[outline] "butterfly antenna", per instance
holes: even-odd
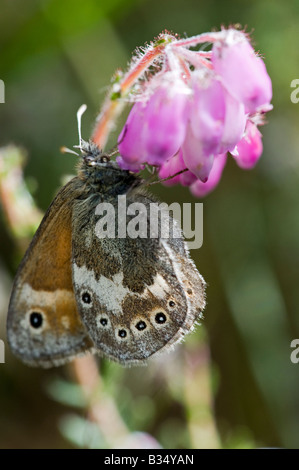
[[[78,149],[79,147],[82,152],[82,141],[81,128],[82,116],[86,110],[88,105],[84,104],[82,105],[81,105],[77,112],[77,118],[78,130],[79,142]]]
[[[69,147],[63,146],[61,147],[60,148],[61,153],[66,153],[73,154],[77,156],[79,156],[79,154],[73,150],[68,148]]]
[[[86,110],[87,108],[88,107],[84,104],[82,105],[81,105],[77,112],[77,119],[78,131],[79,141],[79,145],[74,146],[74,148],[79,148],[82,153],[82,142],[81,128],[82,116]],[[79,154],[75,151],[64,146],[60,148],[60,150],[62,153],[66,153],[75,154],[73,155],[79,156]]]

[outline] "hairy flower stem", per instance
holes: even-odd
[[[121,112],[125,104],[125,98],[141,76],[159,56],[165,55],[167,47],[170,54],[174,48],[181,47],[190,47],[207,42],[214,42],[222,37],[222,31],[213,33],[205,33],[189,38],[178,40],[173,36],[166,33],[160,35],[156,42],[150,45],[146,52],[136,61],[132,61],[131,66],[126,74],[119,80],[116,79],[111,88],[103,105],[102,109],[97,118],[95,128],[91,139],[102,149],[106,144],[109,134],[113,127],[115,121]],[[209,66],[206,61],[204,65]],[[205,59],[201,58],[202,62]],[[116,76],[119,79],[120,75]]]
[[[160,41],[165,40],[160,44],[155,46],[155,44],[151,45],[147,52],[139,59],[135,63],[118,83],[113,84],[107,97],[103,105],[103,107],[97,119],[95,128],[91,139],[101,148],[104,148],[111,130],[115,121],[121,112],[125,104],[124,98],[129,92],[132,87],[144,72],[159,56],[163,54],[165,48],[169,42],[169,37],[164,38],[160,38]]]

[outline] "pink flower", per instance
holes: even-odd
[[[120,152],[122,161],[135,168],[137,163],[145,163],[158,166],[177,153],[185,138],[188,115],[189,95],[190,91],[181,80],[175,80],[171,83],[169,82],[170,78],[168,77],[158,86],[156,86],[154,91],[146,103],[137,102],[133,107],[129,115],[126,123],[118,139]]]
[[[255,166],[263,151],[262,136],[255,124],[254,125],[249,119],[246,126],[245,136],[240,140],[235,149],[231,152],[237,163],[242,169],[250,169]]]
[[[179,176],[180,180],[180,184],[183,186],[189,186],[194,183],[197,179],[197,178],[193,173],[189,171],[186,171],[180,175]]]
[[[147,155],[146,161],[150,164],[155,165],[160,165],[175,154],[177,153],[185,138],[188,116],[187,109],[189,101],[185,86],[182,82],[182,89],[179,84],[174,81],[172,84],[162,84],[153,94],[150,98],[147,104],[144,118],[145,134],[145,143]]]
[[[244,105],[230,94],[216,78],[210,73],[207,75],[197,74],[193,84],[194,96],[192,106],[190,106],[190,121],[193,135],[201,142],[202,151],[205,156],[214,155],[233,150],[244,134],[246,122],[246,118]]]
[[[121,157],[117,159],[119,166],[123,169],[136,171],[146,159],[146,151],[144,138],[145,114],[145,106],[140,102],[136,102],[133,106],[127,119],[126,123],[121,132],[118,139],[118,147]]]
[[[191,126],[190,124],[187,128],[186,138],[182,146],[182,151],[183,157],[186,167],[202,181],[204,182],[207,181],[210,172],[213,164],[214,156],[213,154],[205,155],[203,151],[202,143],[199,139],[195,137],[192,130]]]
[[[119,167],[123,170],[128,170],[134,172],[139,172],[144,169],[145,166],[136,161],[136,163],[130,162],[125,161],[121,156],[117,156],[116,158],[116,162],[117,162]]]
[[[171,177],[177,173],[181,171],[186,169],[186,166],[183,160],[181,152],[178,152],[177,154],[172,157],[162,164],[162,165],[159,172],[159,179],[163,179]],[[167,185],[171,186],[177,184],[179,184],[180,180],[180,175],[178,175],[164,182],[165,185]]]
[[[170,178],[165,185],[180,184],[191,188],[193,194],[200,196],[207,194],[218,184],[227,158],[227,152],[231,153],[241,168],[252,168],[262,154],[262,145],[261,134],[253,122],[258,123],[260,116],[271,109],[272,86],[263,60],[256,55],[245,34],[232,28],[176,41],[173,37],[160,52],[157,71],[151,70],[149,74],[144,74],[144,62],[137,60],[136,65],[141,80],[135,84],[130,96],[133,101],[138,99],[133,106],[118,140],[120,155],[116,160],[120,168],[137,172],[144,168],[145,164],[157,166],[160,180]],[[212,50],[193,51],[189,48],[204,42],[213,43]],[[148,56],[150,66],[154,52]],[[130,78],[130,72],[124,83]]]
[[[222,84],[211,73],[199,74],[193,75],[193,86],[194,96],[190,116],[192,132],[195,137],[201,141],[203,154],[208,155],[218,153],[219,148],[224,126],[226,108],[224,92]]]
[[[178,153],[162,164],[159,173],[159,178],[162,179],[171,177],[177,173],[181,171],[186,170],[186,165],[183,159],[182,151],[180,150]],[[184,171],[184,172],[168,180],[163,182],[163,184],[170,186],[181,183],[184,186],[189,186],[197,179],[196,176],[189,171]]]
[[[226,41],[218,41],[214,43],[212,51],[212,63],[215,71],[221,78],[224,85],[232,95],[244,104],[246,109],[250,113],[254,113],[261,107],[270,103],[272,96],[272,85],[263,60],[257,56],[244,34],[233,30],[227,30]]]
[[[244,105],[233,97],[229,92],[225,90],[224,92],[225,98],[225,120],[221,139],[221,143],[218,149],[218,153],[225,153],[234,149],[236,145],[240,140],[245,132],[246,120]]]
[[[205,183],[199,180],[192,184],[190,190],[195,197],[203,197],[215,189],[219,182],[221,178],[224,167],[226,163],[227,158],[227,154],[220,154],[215,157],[214,162],[208,179]]]

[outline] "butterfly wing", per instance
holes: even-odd
[[[19,268],[14,284],[10,301],[7,324],[8,341],[13,352],[28,365],[47,367],[63,364],[75,356],[92,349],[92,344],[86,333],[78,314],[72,285],[71,266],[71,221],[73,199],[80,190],[79,178],[75,178],[61,189],[46,213],[29,247]]]
[[[143,362],[151,356],[173,345],[183,337],[200,317],[205,304],[205,283],[189,256],[185,243],[177,229],[175,238],[113,238],[109,237],[101,238],[97,229],[98,216],[96,207],[100,199],[95,196],[87,201],[81,201],[73,207],[73,282],[79,313],[95,345],[97,351],[110,358],[124,364]],[[153,201],[146,195],[134,191],[127,195],[127,204],[139,201],[148,209]],[[118,220],[118,209],[114,201],[114,213],[108,214],[107,225]]]

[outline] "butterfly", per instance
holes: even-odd
[[[7,322],[7,332],[8,342],[13,353],[28,365],[44,367],[59,366],[87,352],[96,353],[125,365],[142,364],[160,352],[168,350],[188,333],[202,316],[205,305],[205,282],[189,255],[186,243],[174,220],[169,216],[172,227],[176,228],[168,238],[160,231],[156,237],[139,237],[121,236],[118,231],[114,237],[100,236],[97,229],[100,218],[98,206],[108,204],[113,210],[106,223],[114,223],[122,217],[126,223],[131,220],[128,208],[137,203],[145,208],[148,223],[151,206],[158,203],[145,189],[144,181],[135,173],[120,169],[116,162],[112,161],[103,154],[94,142],[86,142],[81,139],[81,155],[77,175],[59,191],[46,213],[18,269],[11,294]],[[125,210],[119,210],[119,197],[125,198]]]

